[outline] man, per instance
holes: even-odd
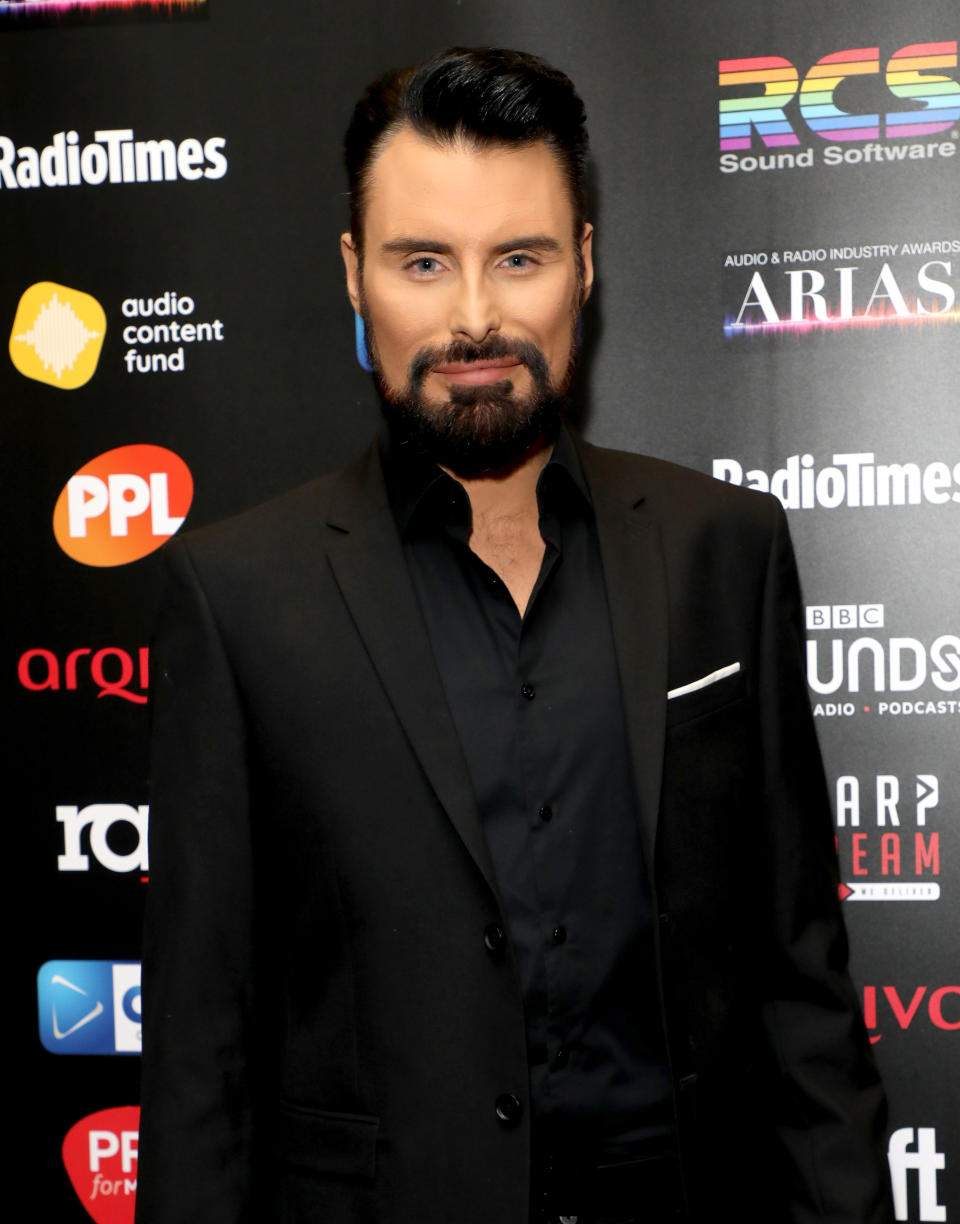
[[[159,631],[151,894],[145,954],[145,1032],[139,1221],[315,1221],[319,1224],[516,1224],[564,1218],[587,1224],[711,1219],[718,1212],[754,1221],[883,1221],[888,1210],[880,1148],[884,1104],[848,977],[828,809],[801,664],[797,576],[779,503],[661,462],[593,448],[571,437],[559,412],[574,368],[579,312],[592,287],[592,227],[584,220],[584,110],[568,79],[533,57],[508,51],[454,50],[373,84],[358,105],[345,143],[353,214],[342,244],[348,286],[387,419],[387,432],[360,462],[228,523],[189,535],[168,547],[169,591]]]

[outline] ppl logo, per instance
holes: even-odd
[[[46,648],[32,648],[23,652],[18,660],[17,675],[22,686],[31,691],[61,690],[76,691],[80,685],[80,671],[98,690],[97,699],[110,696],[117,697],[135,704],[146,704],[149,681],[149,647],[141,646],[133,653],[118,647],[103,647],[94,652],[91,648],[75,648],[65,655],[62,671],[59,658],[55,652]],[[130,691],[133,683],[141,692]]]
[[[96,371],[106,329],[106,315],[100,303],[87,293],[45,280],[30,286],[20,298],[9,342],[9,352],[15,368],[26,377],[65,390],[76,389],[87,383]]]
[[[53,1054],[140,1054],[141,1044],[140,964],[136,962],[57,960],[45,963],[37,973],[40,1041]]]
[[[942,1031],[960,1032],[960,985],[942,986],[931,991],[927,986],[918,986],[908,998],[902,998],[896,986],[887,985],[880,987],[866,985],[863,989],[863,1014],[872,1045],[879,1042],[886,1031],[897,1027],[905,1031],[918,1019]]]
[[[767,149],[798,146],[801,142],[785,108],[799,95],[799,113],[806,126],[824,140],[847,142],[875,140],[882,134],[880,114],[853,114],[839,108],[835,100],[839,87],[853,78],[880,74],[880,48],[870,47],[835,52],[824,56],[809,69],[801,84],[798,70],[790,60],[777,56],[722,60],[719,64],[719,86],[738,90],[720,101],[720,151],[750,149],[754,131]],[[925,136],[945,131],[960,118],[960,82],[935,70],[958,66],[957,40],[909,45],[893,53],[885,67],[885,83],[891,94],[910,108],[888,111],[884,119],[885,136],[899,138]]]
[[[101,1110],[85,1117],[73,1125],[63,1140],[62,1157],[70,1182],[87,1212],[99,1224],[133,1224],[137,1179],[138,1158],[139,1108],[134,1105]]]
[[[939,1202],[938,1173],[945,1169],[945,1155],[937,1150],[936,1132],[934,1127],[904,1127],[896,1130],[890,1135],[887,1153],[891,1179],[896,1221],[916,1220],[935,1223],[947,1221],[946,1207]]]
[[[99,865],[114,873],[144,872],[148,871],[148,845],[147,841],[149,805],[134,806],[120,803],[93,803],[80,808],[70,805],[56,805],[56,819],[63,827],[64,852],[57,857],[58,871],[89,872],[90,856],[82,851],[81,834],[88,828],[88,849]],[[116,846],[116,832],[118,825],[126,843],[122,846]],[[110,832],[114,832],[114,845],[110,844]]]
[[[158,548],[181,527],[193,499],[193,480],[187,465],[174,452],[155,445],[136,444],[105,452],[82,467],[68,480],[57,501],[53,517],[54,534],[60,547],[73,559],[87,565],[101,567],[121,565],[137,560]]]

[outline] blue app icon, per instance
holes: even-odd
[[[58,960],[45,963],[38,973],[38,1003],[40,1039],[46,1050],[58,1054],[115,1054],[140,1053],[140,965],[136,962]]]

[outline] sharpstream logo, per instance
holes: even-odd
[[[138,1054],[141,1048],[141,1017],[140,964],[135,962],[57,960],[45,963],[37,974],[40,1041],[53,1054]]]
[[[27,145],[19,146],[9,135],[0,135],[0,190],[32,189],[45,187],[90,186],[183,180],[220,179],[227,173],[226,138],[214,135],[202,140],[193,137],[137,140],[131,127],[95,130],[92,142],[81,144],[78,132],[72,129],[56,133],[49,144],[40,149]]]
[[[148,444],[135,444],[108,451],[85,464],[67,481],[54,507],[53,528],[58,545],[73,559],[89,566],[106,567],[125,564],[140,559],[159,547],[181,527],[192,503],[193,483],[189,468],[179,456],[165,448]]]
[[[20,297],[9,341],[9,352],[15,368],[26,377],[63,390],[77,389],[88,382],[96,370],[106,330],[106,315],[100,303],[89,294],[54,282],[43,281],[30,286]]]
[[[718,81],[721,89],[719,112],[720,171],[727,173],[810,168],[820,153],[825,167],[866,163],[889,164],[898,162],[950,158],[956,156],[960,113],[960,83],[955,74],[940,71],[958,66],[958,44],[955,40],[910,44],[882,58],[880,47],[857,48],[828,53],[808,69],[801,83],[800,70],[788,59],[776,55],[720,60]],[[876,87],[872,79],[880,74],[883,61],[883,81],[889,93],[891,108],[884,113],[841,109],[838,103],[872,105]],[[800,148],[808,133],[816,138],[815,144]],[[910,144],[877,143],[881,136],[897,142],[912,140]],[[764,153],[753,155],[757,140]]]

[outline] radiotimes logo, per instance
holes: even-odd
[[[18,660],[17,673],[20,684],[29,691],[38,692],[67,690],[74,691],[91,686],[97,689],[97,698],[114,697],[139,705],[146,704],[149,684],[149,648],[144,645],[133,651],[111,646],[94,650],[90,647],[79,647],[66,652],[62,667],[57,653],[47,648],[31,648],[23,652]]]
[[[895,985],[867,986],[862,987],[864,1021],[870,1036],[871,1045],[879,1042],[886,1032],[908,1031],[915,1022],[940,1031],[960,1032],[960,985],[941,986],[931,990],[927,985],[920,985],[902,995]]]
[[[148,830],[149,806],[145,804],[134,806],[122,803],[94,803],[79,807],[72,805],[56,805],[56,819],[63,831],[63,853],[57,856],[57,869],[61,872],[89,872],[91,856],[102,868],[115,873],[147,872],[149,868],[148,851]],[[84,851],[84,833],[88,849]]]
[[[887,1154],[892,1186],[895,1217],[897,1221],[917,1221],[938,1224],[947,1220],[946,1207],[939,1202],[938,1174],[945,1169],[946,1161],[944,1153],[938,1151],[935,1127],[900,1127],[890,1135]]]
[[[712,475],[719,480],[775,494],[787,510],[853,508],[864,509],[960,503],[960,461],[939,459],[923,463],[883,461],[887,456],[878,457],[874,452],[833,453],[830,464],[819,463],[812,452],[790,455],[781,466],[770,472],[757,467],[745,468],[745,462],[735,458],[720,458],[712,460]]]
[[[857,48],[828,53],[807,70],[801,85],[799,69],[789,60],[775,55],[720,60],[718,81],[721,91],[719,110],[720,171],[724,173],[801,169],[813,166],[818,152],[825,167],[923,161],[955,157],[958,134],[954,126],[960,118],[960,85],[955,74],[939,71],[958,67],[957,40],[906,45],[889,56],[884,67],[884,84],[899,107],[882,114],[841,109],[838,98],[851,108],[859,100],[869,107],[877,89],[872,79],[881,73],[880,47]],[[814,135],[816,142],[799,151],[802,139]],[[880,135],[899,143],[879,143]]]
[[[9,352],[15,368],[26,377],[65,390],[79,388],[89,381],[97,367],[106,330],[106,315],[100,303],[91,295],[54,282],[43,281],[30,286],[20,297],[9,341]]]
[[[44,963],[37,975],[40,1040],[45,1049],[55,1054],[98,1055],[139,1054],[141,1047],[141,1013],[140,964],[135,962],[56,960]]]
[[[815,697],[814,716],[849,717],[859,713],[881,716],[960,714],[960,697],[950,696],[960,691],[960,635],[944,632],[929,640],[888,634],[885,630],[884,604],[847,604],[807,606],[806,610],[806,658],[808,683]]]
[[[919,772],[913,775],[879,774],[862,776],[846,773],[835,778],[833,788],[837,849],[841,871],[840,898],[849,902],[936,901],[940,899],[941,851],[941,789],[939,775]]]
[[[212,136],[202,140],[192,137],[137,140],[131,127],[95,130],[92,141],[82,145],[77,130],[60,131],[52,136],[51,143],[39,149],[19,142],[7,135],[0,135],[0,190],[30,189],[159,182],[214,180],[222,179],[228,170],[225,137]]]
[[[108,451],[85,464],[67,481],[55,505],[53,520],[54,536],[65,553],[82,564],[103,567],[126,564],[143,557],[158,548],[181,527],[193,499],[193,480],[187,465],[171,450],[148,444],[135,444]]]
[[[729,337],[807,333],[828,330],[870,329],[892,324],[900,327],[960,322],[957,300],[960,283],[960,237],[940,237],[932,240],[861,244],[829,244],[811,248],[742,252],[725,255],[723,269],[724,334]]]
[[[138,1168],[139,1107],[127,1106],[100,1110],[81,1119],[70,1128],[62,1143],[62,1159],[71,1184],[88,1214],[99,1224],[133,1224]]]

